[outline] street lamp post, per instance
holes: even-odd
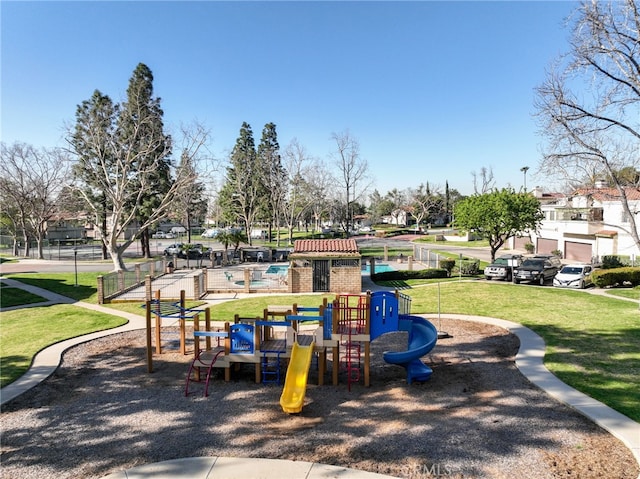
[[[520,171],[523,172],[524,178],[524,189],[525,193],[527,191],[526,178],[527,170],[528,172],[529,168],[528,166],[525,166],[521,168]]]
[[[77,247],[75,247],[73,248],[74,256],[74,260],[75,280],[75,287],[78,287],[78,279],[77,260],[77,254],[78,252]]]

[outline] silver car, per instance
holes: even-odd
[[[164,251],[164,255],[168,256],[179,255],[182,251],[183,247],[183,243],[175,243],[177,244],[172,244],[167,247]]]
[[[584,289],[586,287],[592,284],[591,275],[593,268],[591,265],[577,264],[564,265],[561,270],[556,275],[553,280],[553,285],[557,287],[563,287]]]

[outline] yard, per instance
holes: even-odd
[[[640,341],[639,313],[637,304],[612,297],[590,294],[586,292],[477,281],[467,282],[450,281],[419,286],[404,290],[412,299],[412,314],[436,312],[488,316],[517,322],[531,328],[543,337],[547,346],[545,365],[566,383],[601,401],[635,420],[640,422],[640,413],[636,406],[640,401],[640,351],[636,348]],[[66,314],[60,314],[66,306],[55,306],[32,311],[30,315],[37,315],[39,325],[49,325],[38,330],[38,340],[25,341],[25,328],[8,327],[24,316],[24,310],[3,312],[0,322],[3,346],[0,359],[3,372],[9,371],[8,376],[3,378],[3,384],[14,381],[30,362],[28,358],[45,345],[61,340],[61,331],[69,337],[91,330],[113,327],[113,319],[105,315],[88,324],[76,323],[76,329],[63,330]],[[234,314],[247,315],[259,314],[268,304],[297,304],[315,306],[321,303],[321,296],[260,296],[218,304],[211,309],[214,319],[232,320]],[[95,301],[95,273],[84,273],[79,279],[79,286],[75,287],[72,273],[42,275],[22,274],[11,277],[83,300]],[[22,369],[6,369],[15,359],[14,348],[18,343],[25,356]],[[137,304],[123,304],[110,307],[140,314],[141,310]],[[3,305],[7,291],[2,287]]]

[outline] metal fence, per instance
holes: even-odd
[[[98,302],[101,304],[126,292],[138,287],[144,286],[146,277],[156,278],[164,274],[166,269],[166,260],[150,260],[145,262],[135,264],[132,270],[107,273],[98,277]]]
[[[42,246],[43,259],[53,261],[65,261],[74,260],[74,256],[79,261],[98,261],[102,259],[102,243],[99,241],[94,241],[84,242],[80,240],[53,240],[43,239]],[[5,254],[13,254],[13,238],[6,235],[0,235],[0,249],[5,250]],[[38,259],[38,249],[36,240],[30,240],[27,258]],[[134,256],[140,257],[141,253],[139,246],[139,242],[134,242],[131,247],[124,255],[128,257]],[[25,246],[23,242],[19,242],[18,247],[18,256],[23,257]]]
[[[411,313],[411,304],[412,298],[407,295],[402,293],[398,293],[398,313],[402,315],[407,315]]]
[[[272,266],[265,264],[264,266],[246,267],[234,267],[207,269],[206,280],[206,291],[211,292],[286,292],[289,290],[288,281],[288,273],[285,267],[281,266]]]
[[[414,260],[425,264],[427,268],[440,268],[440,260],[446,259],[445,257],[436,253],[432,251],[427,247],[415,244],[414,245]]]

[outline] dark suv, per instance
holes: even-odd
[[[521,264],[514,272],[513,281],[517,284],[523,281],[544,285],[546,281],[551,281],[562,266],[560,259],[552,255],[536,255],[536,256],[525,258]]]

